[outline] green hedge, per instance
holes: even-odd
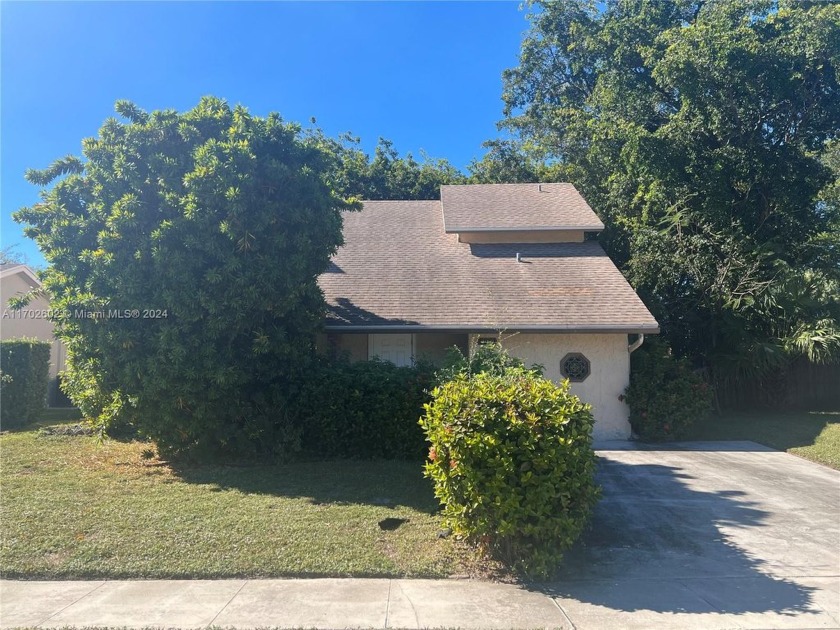
[[[643,441],[670,441],[684,437],[688,428],[712,409],[712,389],[704,379],[686,360],[674,357],[666,343],[658,339],[651,339],[631,356],[630,385],[626,390],[623,398],[630,407],[630,422],[633,429]]]
[[[309,369],[292,403],[293,411],[301,430],[303,450],[316,456],[362,459],[384,458],[421,460],[426,450],[423,434],[417,423],[428,400],[433,378],[433,367],[424,364],[408,367],[398,367],[390,363],[377,360],[352,363],[342,360],[332,360],[321,358]]]
[[[16,426],[36,420],[46,405],[49,380],[50,343],[33,339],[11,339],[0,342],[0,422],[5,427]]]
[[[568,382],[558,385],[542,377],[538,369],[506,367],[500,372],[461,373],[434,390],[421,422],[431,447],[425,473],[435,483],[435,493],[443,505],[444,522],[456,533],[467,537],[513,568],[533,577],[548,577],[556,569],[564,551],[578,538],[599,495],[594,479],[595,457],[591,444],[593,420],[590,408],[569,392]]]

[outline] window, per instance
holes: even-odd
[[[582,353],[569,353],[560,361],[560,368],[561,374],[567,378],[572,382],[583,382],[590,374],[591,368],[589,360]]]
[[[413,362],[413,334],[398,334],[390,333],[388,334],[371,334],[369,337],[369,358],[377,357],[384,361],[389,361],[398,366],[410,366]]]

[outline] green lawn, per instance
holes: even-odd
[[[729,414],[718,417],[713,417],[693,427],[689,439],[696,440],[751,440],[840,470],[840,411],[836,412],[804,412]]]
[[[192,577],[349,576],[416,576],[441,577],[456,574],[482,574],[488,570],[475,553],[454,539],[438,539],[439,521],[430,483],[422,477],[420,463],[339,461],[271,466],[213,466],[176,470],[161,461],[142,459],[148,443],[107,441],[99,444],[94,437],[59,435],[30,430],[0,434],[2,523],[0,562],[3,577],[44,578]],[[408,519],[394,531],[383,531],[377,523],[386,518]]]

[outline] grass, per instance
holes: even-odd
[[[807,412],[730,414],[711,418],[693,427],[689,439],[698,440],[749,440],[797,455],[812,461],[840,470],[840,411],[834,412]]]
[[[311,576],[394,576],[443,577],[458,574],[479,574],[489,569],[472,550],[452,538],[438,539],[439,521],[430,483],[423,478],[420,463],[335,461],[247,467],[211,466],[177,470],[163,462],[142,457],[150,444],[138,442],[97,441],[95,437],[48,434],[38,428],[0,434],[2,501],[0,560],[3,578],[197,578]],[[383,531],[377,523],[388,517],[408,520],[394,531]]]
[[[81,414],[77,408],[47,408],[41,414],[41,420],[40,425],[48,425],[60,423],[67,423],[81,420]],[[27,429],[32,428],[30,425]]]

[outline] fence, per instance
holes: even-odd
[[[812,364],[802,359],[793,363],[784,370],[764,378],[727,387],[718,387],[718,397],[721,407],[735,409],[758,408],[778,408],[823,411],[840,411],[840,364]]]

